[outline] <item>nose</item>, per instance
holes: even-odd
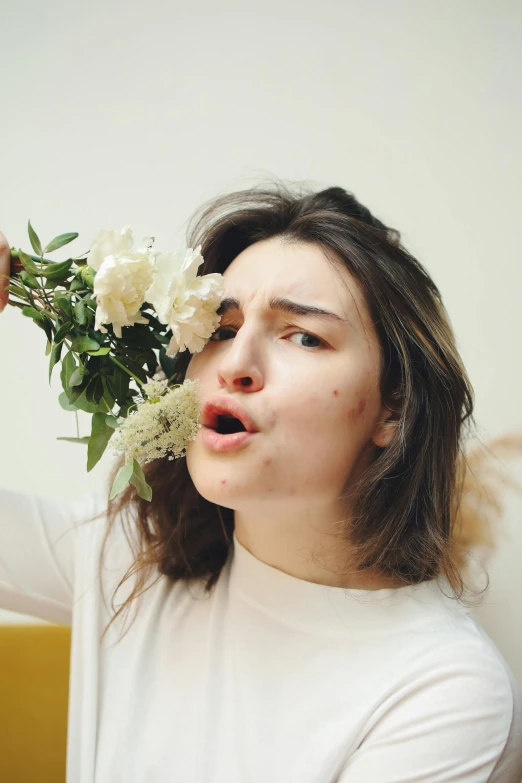
[[[253,334],[247,332],[244,325],[231,340],[226,341],[218,367],[218,379],[220,386],[231,392],[240,390],[244,392],[255,392],[263,388],[264,382],[264,377],[261,367],[261,349]]]

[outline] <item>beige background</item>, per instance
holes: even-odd
[[[522,429],[520,356],[522,269],[520,248],[522,107],[519,86],[522,63],[522,9],[516,0],[394,0],[325,0],[321,3],[265,0],[262,4],[233,1],[64,3],[20,0],[2,6],[1,123],[1,225],[11,243],[28,248],[26,225],[29,216],[44,240],[64,231],[79,231],[78,252],[86,248],[96,230],[132,224],[138,235],[154,234],[157,248],[181,248],[187,219],[202,201],[228,189],[248,186],[270,175],[323,187],[336,184],[351,190],[381,218],[402,232],[405,243],[429,270],[442,291],[476,395],[476,417],[482,439]],[[83,448],[55,441],[57,435],[74,434],[74,416],[59,409],[57,376],[49,389],[43,333],[13,310],[0,318],[0,338],[3,352],[1,482],[9,487],[71,499],[105,483],[110,456],[88,476]],[[476,614],[522,682],[522,632],[519,603],[522,592],[521,499],[508,493],[500,548],[489,565],[491,585],[488,602]],[[26,620],[3,612],[0,621]],[[521,476],[521,463],[513,464],[514,475]]]

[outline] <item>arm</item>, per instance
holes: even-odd
[[[482,652],[472,648],[450,655],[433,653],[432,662],[423,667],[423,672],[406,677],[403,687],[388,700],[372,718],[372,724],[356,750],[345,763],[337,783],[459,783],[520,783],[522,776],[522,723],[520,694],[511,675],[493,652]]]
[[[94,497],[74,503],[57,502],[29,495],[2,490],[0,494],[0,607],[6,609],[38,617],[48,621],[67,625],[71,625],[75,574],[76,540],[78,527],[82,522],[95,516],[99,509]]]

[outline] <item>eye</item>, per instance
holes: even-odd
[[[289,337],[302,336],[305,338],[307,344],[300,343],[301,347],[311,350],[323,347],[327,347],[324,341],[312,334],[305,332],[295,332]],[[315,342],[315,344],[310,344],[310,342]]]
[[[312,334],[307,332],[294,332],[288,337],[303,336],[306,344],[299,343],[300,346],[308,350],[313,350],[326,347],[326,344],[323,340]],[[234,336],[237,330],[233,327],[219,327],[214,331],[209,340],[209,342],[221,342]],[[220,336],[224,332],[228,332],[230,336],[221,339]]]
[[[233,336],[234,333],[235,335],[235,331],[230,327],[218,327],[212,334],[210,338],[209,337],[209,342],[219,342],[223,341],[218,338],[219,334],[223,332],[231,332]]]

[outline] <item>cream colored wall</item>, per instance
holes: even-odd
[[[522,428],[520,355],[522,272],[520,250],[522,109],[518,95],[522,58],[522,12],[519,2],[466,0],[295,2],[165,2],[41,3],[21,0],[2,10],[1,120],[0,125],[1,228],[13,244],[27,247],[26,224],[28,217],[45,239],[65,231],[79,231],[83,250],[96,230],[132,224],[138,234],[154,234],[157,247],[175,249],[182,243],[185,223],[199,203],[225,189],[247,186],[270,174],[319,186],[340,185],[352,191],[382,219],[401,230],[407,245],[424,263],[442,290],[476,394],[476,415],[482,439]],[[56,378],[49,389],[41,333],[15,311],[0,318],[0,339],[3,351],[1,480],[6,486],[70,498],[103,486],[110,460],[107,456],[89,476],[84,470],[84,452],[54,438],[74,432],[73,416],[59,409]],[[492,601],[479,615],[522,682],[522,632],[518,604],[521,594],[522,502],[510,501],[505,540],[491,565]],[[26,619],[4,613],[0,620]]]

